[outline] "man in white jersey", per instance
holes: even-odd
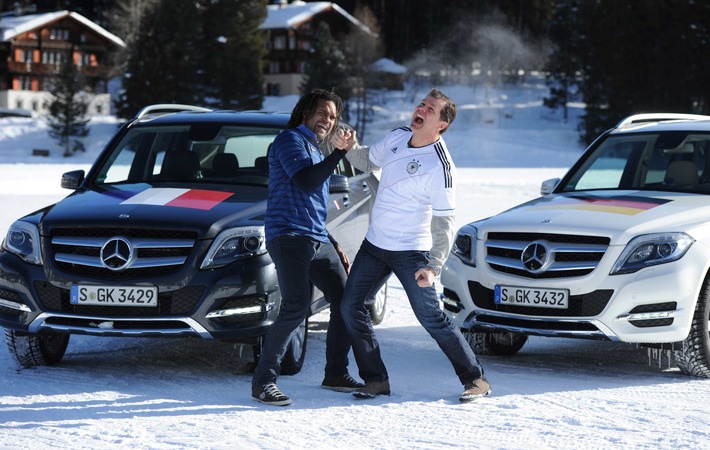
[[[349,150],[346,155],[354,166],[364,171],[381,168],[380,182],[372,215],[372,220],[364,241],[353,262],[341,304],[341,311],[346,328],[351,337],[353,352],[365,385],[352,393],[358,398],[373,398],[379,395],[390,395],[389,376],[382,360],[369,313],[370,292],[375,292],[384,284],[391,273],[398,277],[407,294],[415,316],[448,357],[464,388],[459,400],[466,403],[491,392],[490,386],[474,353],[457,327],[453,325],[440,308],[434,281],[449,253],[454,233],[455,191],[455,169],[442,135],[456,117],[456,105],[441,91],[433,89],[415,109],[409,126],[392,130],[382,141],[369,147],[356,145],[355,132],[339,130],[332,140],[336,148]]]

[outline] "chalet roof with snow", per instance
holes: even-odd
[[[51,24],[66,18],[70,18],[80,23],[98,34],[107,40],[120,47],[126,47],[125,42],[115,35],[83,16],[77,13],[64,10],[55,12],[15,16],[3,16],[0,20],[0,41],[5,42],[9,41],[22,34]]]
[[[404,74],[407,72],[407,68],[405,66],[401,65],[390,59],[386,58],[382,58],[372,63],[371,68],[376,71],[380,72],[396,74]]]
[[[329,2],[313,2],[296,1],[286,4],[273,4],[267,5],[267,18],[259,28],[263,30],[278,29],[285,29],[297,27],[313,19],[313,17],[324,12],[333,11],[339,14],[366,33],[372,34],[372,30],[335,3]]]

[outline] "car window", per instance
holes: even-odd
[[[96,184],[179,182],[202,183],[219,183],[266,186],[268,182],[268,162],[266,157],[271,144],[283,128],[236,125],[223,125],[211,123],[198,124],[137,126],[130,129],[101,164],[94,179]],[[342,159],[334,171],[352,178],[357,172],[346,159]],[[331,143],[325,142],[322,150],[326,155],[332,152]]]
[[[253,134],[251,135],[236,136],[228,139],[225,145],[224,152],[228,153],[232,153],[236,155],[240,165],[255,167],[258,158],[267,155],[268,148],[276,136],[269,134]]]
[[[103,184],[172,181],[207,182],[267,185],[267,175],[264,164],[269,146],[281,129],[277,128],[209,124],[210,128],[203,125],[137,127],[130,129],[100,167],[95,178],[96,183]]]
[[[628,160],[631,147],[627,145],[618,144],[613,146],[609,146],[607,151],[600,152],[596,158],[590,160],[587,169],[581,172],[574,185],[576,190],[597,189],[618,188],[620,184],[623,173]]]
[[[710,192],[710,162],[706,156],[710,148],[710,135],[703,133],[675,133],[644,133],[609,136],[577,167],[564,184],[563,191],[573,191],[603,189],[626,189],[671,190],[694,192]]]
[[[126,146],[122,151],[116,154],[113,164],[109,165],[103,177],[103,182],[110,183],[125,181],[128,177],[129,172],[134,160],[136,152],[132,147]]]

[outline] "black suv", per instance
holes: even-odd
[[[283,113],[216,111],[183,105],[154,105],[143,109],[136,117],[121,127],[86,175],[80,170],[63,174],[61,186],[75,191],[62,201],[21,218],[11,225],[0,251],[0,320],[11,355],[23,366],[51,364],[61,361],[71,334],[154,337],[191,336],[252,345],[257,359],[262,341],[278,313],[280,297],[275,270],[264,244],[264,218],[268,185],[267,151],[275,136],[285,128],[290,115]],[[332,176],[327,228],[353,258],[368,228],[378,181],[371,173],[357,173],[344,158]],[[299,372],[306,354],[307,320],[294,336],[281,369],[285,375]],[[329,305],[314,287],[311,314],[319,313]],[[372,317],[381,321],[387,288],[380,291]]]

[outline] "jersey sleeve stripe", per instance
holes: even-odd
[[[439,158],[443,168],[445,184],[445,188],[453,188],[453,181],[451,173],[451,164],[447,157],[446,153],[440,142],[435,145],[435,150]]]

